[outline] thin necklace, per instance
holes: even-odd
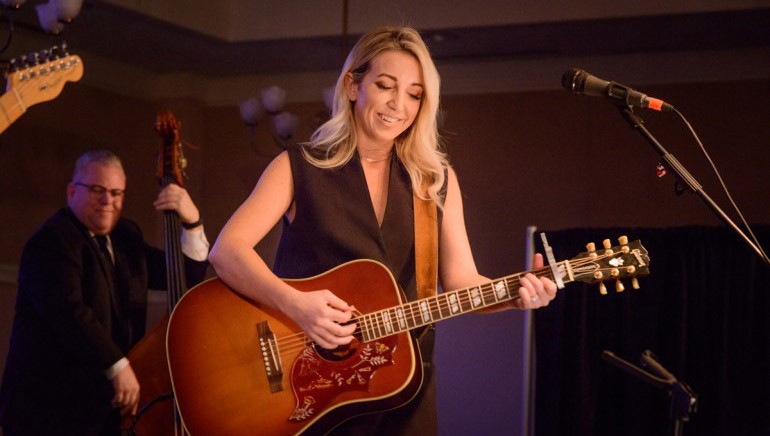
[[[359,153],[360,158],[366,162],[369,163],[374,163],[383,161],[390,158],[391,155],[393,150],[391,148],[384,156],[380,157],[375,157],[363,156],[363,155]],[[373,153],[373,155],[375,155],[383,153],[384,152],[381,152],[377,153]]]

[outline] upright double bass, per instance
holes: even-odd
[[[128,357],[140,385],[139,409],[136,417],[128,417],[124,419],[122,427],[126,433],[139,436],[154,435],[186,435],[177,411],[167,364],[166,351],[166,338],[169,316],[177,302],[187,290],[183,257],[180,240],[181,222],[176,211],[164,211],[164,244],[167,270],[168,312],[161,322],[129,351]],[[162,188],[173,183],[183,186],[183,172],[187,163],[183,153],[180,137],[180,124],[169,110],[160,112],[156,118],[155,129],[161,140],[157,166],[157,175]]]

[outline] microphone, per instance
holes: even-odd
[[[603,96],[618,100],[628,105],[660,111],[670,111],[674,109],[673,106],[659,99],[649,97],[645,94],[618,83],[603,80],[596,77],[581,69],[572,68],[566,71],[562,77],[562,86],[569,91],[579,94],[584,94],[592,96]]]

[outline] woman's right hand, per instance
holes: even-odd
[[[356,323],[344,324],[350,321],[353,316],[354,306],[348,304],[328,290],[322,290],[305,292],[294,290],[287,306],[283,311],[298,324],[301,329],[316,343],[324,348],[333,349],[339,346],[348,344],[353,340],[357,325]]]

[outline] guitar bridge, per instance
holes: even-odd
[[[280,356],[274,333],[270,329],[267,321],[262,321],[257,324],[257,330],[260,349],[267,377],[271,392],[275,393],[283,390],[282,382],[283,372]]]

